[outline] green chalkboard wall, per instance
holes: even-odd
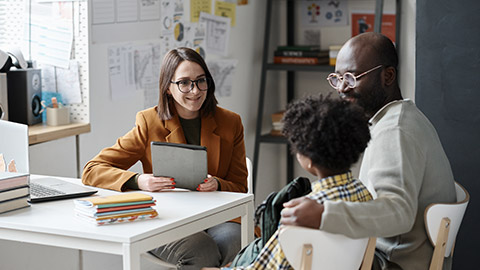
[[[435,125],[451,163],[456,180],[466,187],[471,195],[471,199],[456,241],[453,262],[453,269],[478,269],[477,259],[479,255],[480,234],[479,230],[480,216],[480,179],[479,175],[480,165],[480,0],[418,0],[416,4],[416,87],[415,92],[417,105]]]

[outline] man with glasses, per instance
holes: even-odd
[[[450,165],[434,127],[412,101],[402,97],[397,78],[398,57],[393,43],[386,37],[377,33],[365,33],[348,40],[337,55],[336,72],[326,77],[330,84],[340,95],[343,99],[360,105],[370,119],[372,140],[365,151],[360,171],[360,180],[375,189],[378,197],[373,201],[361,203],[338,201],[334,202],[328,201],[323,204],[304,198],[295,199],[286,203],[282,214],[281,223],[287,225],[295,225],[321,229],[333,233],[340,233],[353,238],[377,236],[377,246],[373,269],[428,269],[433,252],[433,248],[426,234],[423,215],[425,208],[432,203],[450,203],[456,200],[454,181]],[[444,265],[444,269],[451,269],[451,257]]]

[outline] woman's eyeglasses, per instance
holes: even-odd
[[[358,79],[365,75],[366,75],[371,72],[382,67],[384,65],[379,65],[362,73],[356,76],[350,72],[346,72],[343,76],[336,73],[332,73],[328,75],[327,79],[333,88],[338,90],[345,81],[347,87],[349,88],[353,88],[356,86],[357,80]]]
[[[172,84],[176,84],[180,92],[184,93],[188,93],[193,90],[195,84],[200,91],[207,91],[211,84],[211,79],[206,77],[202,78],[200,78],[196,80],[182,79],[184,80],[175,81],[171,81]]]

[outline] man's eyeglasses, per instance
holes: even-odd
[[[379,65],[362,73],[356,76],[350,72],[346,72],[343,76],[336,73],[332,73],[328,75],[327,79],[333,88],[338,90],[345,81],[347,87],[349,88],[353,88],[356,86],[357,80],[358,79],[365,75],[366,75],[371,72],[382,67],[384,65]]]
[[[206,77],[204,78],[200,78],[196,80],[191,80],[187,79],[181,80],[175,82],[171,81],[172,84],[176,84],[180,92],[184,93],[188,93],[193,90],[195,84],[200,91],[207,91],[211,84],[211,79]]]

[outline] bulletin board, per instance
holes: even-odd
[[[70,108],[70,118],[71,122],[89,123],[89,92],[88,88],[89,84],[88,75],[88,48],[89,44],[88,25],[88,1],[74,1],[71,7],[74,18],[72,22],[74,29],[73,33],[72,49],[70,59],[75,59],[78,63],[78,79],[80,86],[80,102],[65,105]],[[29,1],[17,0],[8,0],[1,3],[3,9],[9,11],[2,14],[2,34],[0,46],[7,48],[13,46],[20,48],[27,60],[37,60],[30,58],[31,49],[30,36],[36,34],[31,31],[30,19],[34,8]],[[50,5],[53,3],[42,3],[42,5]]]

